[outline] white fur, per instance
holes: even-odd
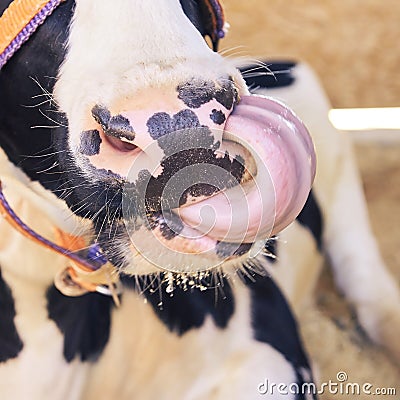
[[[242,91],[246,90],[242,79],[234,67],[209,48],[199,33],[184,14],[178,0],[160,0],[156,2],[145,0],[119,0],[118,4],[103,0],[94,2],[90,0],[78,0],[72,24],[67,57],[61,69],[55,92],[55,97],[60,107],[67,115],[71,134],[70,139],[72,148],[76,148],[79,134],[88,122],[87,119],[94,104],[105,104],[111,109],[132,101],[148,88],[176,87],[180,83],[198,76],[212,80],[229,75],[235,78],[237,84]]]
[[[135,398],[147,400],[158,398],[167,399],[213,399],[242,398],[255,399],[259,398],[257,387],[267,374],[277,381],[290,382],[294,381],[294,376],[283,357],[269,346],[258,343],[251,339],[248,291],[238,282],[235,291],[236,298],[240,299],[234,317],[230,320],[228,329],[220,330],[208,319],[202,329],[190,331],[181,337],[169,333],[165,326],[153,315],[148,305],[131,293],[127,293],[124,303],[126,310],[135,310],[128,318],[127,313],[118,312],[114,315],[112,336],[103,358],[94,368],[93,378],[89,383],[88,390],[92,397],[86,394],[85,398],[111,397],[121,392],[122,398]],[[129,343],[129,353],[125,348],[121,343]],[[140,332],[135,333],[135,328],[140,326]],[[251,371],[251,374],[242,375],[244,371]],[[119,373],[113,372],[116,365]],[[127,317],[131,328],[127,328]]]

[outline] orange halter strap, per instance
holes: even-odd
[[[0,70],[12,56],[19,49],[54,10],[59,4],[65,0],[13,0],[0,18]]]
[[[115,303],[119,306],[119,300],[118,296],[121,292],[121,288],[118,276],[115,269],[102,253],[98,245],[94,243],[86,249],[86,242],[83,238],[70,235],[60,230],[56,231],[60,245],[53,242],[45,238],[26,225],[15,213],[5,198],[0,180],[0,213],[11,226],[20,233],[34,242],[63,256],[69,260],[69,266],[58,274],[55,279],[55,283],[58,289],[64,294],[68,296],[77,296],[82,295],[88,292],[96,292],[111,296],[113,297]],[[87,251],[81,251],[83,247]]]

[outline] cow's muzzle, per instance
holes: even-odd
[[[131,240],[130,251],[159,268],[186,271],[207,269],[261,246],[252,246],[278,233],[294,220],[304,205],[314,179],[316,162],[313,144],[307,130],[297,116],[283,104],[267,97],[253,96],[232,97],[232,102],[220,101],[214,97],[206,102],[190,104],[182,98],[179,103],[169,104],[167,98],[161,95],[157,106],[149,106],[144,98],[140,107],[114,113],[103,106],[97,105],[91,111],[99,127],[81,133],[80,150],[96,168],[110,170],[127,181],[123,204],[125,224]]]

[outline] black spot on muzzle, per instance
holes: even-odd
[[[171,117],[166,113],[162,112],[154,114],[147,122],[148,131],[153,139],[158,141],[159,146],[162,148],[167,156],[175,153],[183,149],[199,148],[208,149],[210,148],[215,149],[219,147],[219,143],[214,144],[214,137],[210,129],[206,125],[201,125],[197,116],[192,110],[186,109],[179,112]]]
[[[118,138],[125,138],[131,141],[135,139],[135,133],[133,128],[130,124],[129,120],[125,117],[119,114],[115,116],[111,116],[110,111],[105,107],[99,105],[95,105],[92,109],[92,115],[96,122],[100,124],[103,130],[106,135],[111,136]]]
[[[212,81],[195,77],[185,83],[178,85],[177,90],[179,99],[183,101],[189,108],[198,108],[214,99],[229,110],[238,99],[238,93],[232,78],[228,77],[218,80],[217,85]]]
[[[215,124],[219,125],[221,125],[225,122],[226,118],[224,113],[220,110],[213,109],[211,115],[210,114],[210,118]]]
[[[88,156],[92,156],[98,154],[99,154],[100,149],[100,145],[102,141],[98,130],[90,130],[86,131],[83,131],[80,136],[80,142],[79,151],[80,153]]]

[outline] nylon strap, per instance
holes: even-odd
[[[0,18],[0,70],[12,56],[19,49],[54,10],[59,4],[65,0],[13,0]]]
[[[86,242],[83,238],[70,235],[60,230],[56,230],[57,244],[43,237],[24,223],[16,214],[7,201],[3,192],[0,180],[0,214],[17,231],[34,242],[65,257],[69,260],[69,265],[65,270],[58,273],[55,279],[56,287],[64,294],[68,296],[78,296],[90,292],[98,292],[113,297],[115,304],[119,306],[119,300],[118,296],[121,292],[118,275],[113,267],[102,254],[98,254],[97,244],[90,246],[88,254],[84,257],[79,251],[79,248],[86,247]]]
[[[213,51],[217,52],[219,40],[225,36],[225,20],[224,15],[223,8],[219,0],[205,0],[200,4],[205,24],[205,35],[208,35],[211,39],[213,46]]]

